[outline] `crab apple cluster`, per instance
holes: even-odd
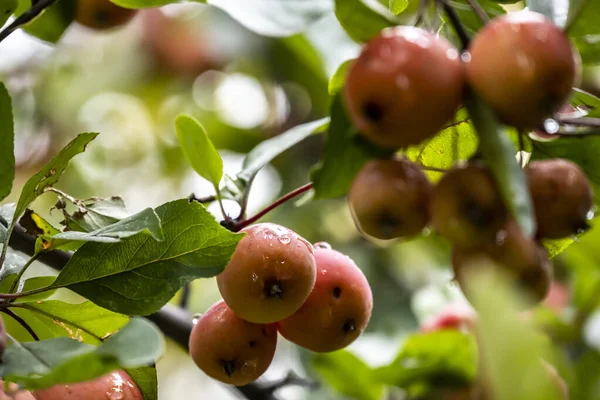
[[[563,106],[580,76],[580,59],[564,32],[538,12],[522,11],[497,17],[489,23],[475,36],[468,49],[463,55],[445,39],[423,29],[404,26],[384,29],[380,35],[369,41],[349,69],[343,95],[350,118],[367,140],[382,147],[395,150],[418,144],[434,136],[450,121],[461,104],[468,86],[488,103],[503,122],[521,129],[533,129],[541,126],[546,118]]]
[[[132,400],[143,400],[144,398],[140,390],[130,376],[122,370],[118,370],[105,375],[91,381],[74,384],[60,385],[56,385],[44,390],[38,390],[33,392],[27,391],[18,391],[18,386],[15,384],[10,384],[7,389],[1,379],[0,400],[104,400],[109,399]]]
[[[315,352],[329,352],[344,348],[358,338],[369,322],[373,305],[371,289],[365,276],[350,258],[334,250],[326,243],[311,244],[292,230],[273,223],[261,223],[242,229],[244,235],[223,272],[217,276],[218,288],[223,298],[198,318],[192,330],[189,341],[190,354],[196,365],[210,377],[232,385],[240,386],[254,381],[266,371],[272,361],[276,348],[278,333],[291,342]]]
[[[531,11],[522,11],[495,18],[476,34],[468,49],[462,55],[447,40],[414,26],[389,28],[367,43],[348,71],[343,97],[350,119],[367,141],[389,150],[402,150],[430,139],[448,124],[461,104],[465,93],[473,92],[488,104],[502,122],[522,130],[542,129],[544,121],[556,111],[567,106],[566,101],[580,74],[579,57],[563,31],[542,15]],[[484,161],[472,160],[464,165],[455,165],[433,186],[420,166],[402,157],[368,161],[356,176],[348,194],[349,206],[358,229],[367,236],[385,240],[417,236],[428,226],[453,245],[452,262],[455,276],[461,287],[470,268],[485,265],[499,266],[532,301],[540,301],[546,296],[552,281],[552,268],[541,240],[565,238],[584,231],[593,202],[592,190],[584,171],[568,160],[554,159],[530,162],[524,170],[538,228],[533,238],[523,232],[506,204],[494,175]]]
[[[133,18],[137,10],[124,8],[117,5],[108,0],[77,0],[75,14],[75,21],[84,26],[96,30],[105,30],[117,27],[123,25]]]

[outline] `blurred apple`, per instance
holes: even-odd
[[[143,42],[153,56],[160,67],[167,72],[178,75],[196,76],[205,71],[212,69],[218,69],[220,63],[215,54],[211,50],[198,29],[180,18],[167,16],[158,9],[144,10],[142,17],[143,29]]]

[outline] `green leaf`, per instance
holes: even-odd
[[[342,102],[341,96],[337,95],[334,99],[331,112],[331,122],[326,136],[322,161],[312,172],[313,187],[315,191],[315,198],[330,198],[343,196],[348,192],[354,178],[365,162],[380,155],[386,154],[384,150],[378,149],[368,144],[357,134],[348,117]]]
[[[99,343],[98,337],[103,338],[115,332],[124,326],[129,320],[127,316],[109,311],[100,307],[89,301],[74,304],[56,300],[41,301],[23,303],[11,303],[11,310],[17,314],[30,325],[42,340],[58,337],[69,337],[86,343],[95,344]],[[31,337],[21,327],[8,318],[4,318],[8,331],[20,341],[32,341]],[[52,284],[47,278],[45,282],[36,282],[36,284]],[[23,297],[25,301],[30,297],[34,296]]]
[[[202,125],[195,119],[189,115],[180,114],[175,121],[176,130],[180,145],[187,160],[197,173],[213,184],[217,191],[223,175],[223,162],[218,152],[215,148],[206,131]]]
[[[391,12],[395,15],[397,15],[406,10],[409,4],[409,0],[389,0],[389,5],[388,7]]]
[[[260,170],[277,156],[303,140],[315,132],[319,132],[327,126],[329,122],[329,118],[324,118],[296,126],[283,133],[268,140],[261,142],[248,153],[245,158],[243,164],[242,171],[237,174],[238,178],[247,184],[251,182]]]
[[[566,29],[570,37],[578,49],[584,64],[595,64],[600,63],[600,28],[597,22],[600,17],[600,5],[597,1],[585,0],[573,0],[569,2],[569,22]]]
[[[92,141],[99,133],[81,133],[66,146],[36,174],[31,177],[24,185],[16,207],[14,219],[9,230],[11,230],[15,222],[21,215],[29,205],[32,202],[40,195],[44,193],[45,189],[54,185],[59,180],[71,159],[78,154],[84,151],[88,143]]]
[[[60,231],[39,215],[30,209],[26,209],[25,213],[19,220],[19,224],[25,229],[27,233],[37,237],[35,244],[35,253],[36,255],[42,252],[49,250],[54,247],[59,247],[57,243],[51,240],[45,239],[48,237],[60,233]],[[65,250],[76,250],[76,248],[67,248],[66,243],[65,244]]]
[[[37,276],[24,280],[22,291],[30,291],[49,286],[54,282],[56,276]],[[44,292],[19,298],[19,303],[34,302],[46,299],[47,298],[54,294],[54,291],[50,290]],[[0,281],[0,293],[8,293],[11,286],[17,277],[17,273],[13,273],[4,277]]]
[[[525,176],[515,157],[516,150],[505,128],[499,124],[492,110],[472,92],[465,97],[465,103],[480,140],[480,150],[490,169],[494,175],[498,184],[504,201],[511,213],[516,219],[526,235],[533,236],[536,228],[532,205]]]
[[[0,82],[0,201],[6,197],[11,191],[14,178],[15,170],[14,143],[14,130],[12,108],[11,98],[4,84]],[[2,7],[0,7],[0,15],[2,15],[1,11]],[[11,6],[8,3],[6,7]]]
[[[586,117],[600,117],[600,99],[594,95],[577,88],[573,88],[572,94],[569,100],[569,104],[576,108],[581,107],[587,109]]]
[[[373,374],[383,383],[404,388],[408,388],[414,385],[444,382],[460,386],[473,382],[476,376],[478,367],[478,351],[476,339],[473,335],[450,329],[421,334],[414,334],[408,337],[396,359],[391,364],[376,369]]]
[[[394,14],[384,6],[375,0],[335,0],[335,10],[336,16],[341,25],[350,37],[357,42],[365,42],[378,35],[380,31],[388,27],[397,25],[398,23]]]
[[[519,315],[525,304],[518,293],[511,289],[506,277],[500,274],[502,269],[483,266],[480,268],[471,268],[473,275],[466,276],[466,285],[470,300],[478,313],[478,336],[484,368],[489,372],[490,384],[495,397],[499,399],[524,400],[557,400],[565,397],[557,392],[557,387],[543,365],[543,360],[550,361],[554,359],[549,340],[536,329],[531,322]]]
[[[569,6],[569,19],[568,30],[569,36],[576,37],[583,37],[589,35],[600,35],[600,27],[597,23],[600,17],[600,5],[597,1],[587,0],[571,0]]]
[[[49,240],[55,240],[60,244],[64,241],[85,241],[111,243],[117,242],[121,239],[133,236],[142,233],[146,233],[156,240],[161,241],[165,240],[160,219],[153,209],[148,208],[127,218],[118,221],[113,224],[103,227],[89,233],[74,231],[61,232],[45,238]]]
[[[73,230],[89,232],[97,230],[113,224],[122,219],[127,218],[129,214],[122,198],[115,196],[108,198],[103,198],[95,197],[83,200],[72,199],[79,210],[69,215],[65,209],[62,210],[65,217],[64,225]]]
[[[158,387],[157,372],[155,367],[148,367],[143,367],[128,369],[126,371],[128,374],[135,382],[142,393],[144,400],[158,400]]]
[[[405,155],[412,161],[423,166],[445,169],[449,169],[459,161],[468,159],[476,152],[478,144],[478,139],[475,130],[470,123],[465,109],[460,109],[456,115],[455,120],[434,137],[419,145],[410,147],[406,150]],[[441,173],[437,172],[427,171],[427,174],[433,179],[437,179],[441,177]]]
[[[0,4],[0,26],[3,26],[11,15],[16,11],[18,4],[18,0],[3,0]]]
[[[36,342],[18,343],[8,347],[4,355],[3,362],[0,368],[3,377],[6,381],[18,383],[27,389],[42,389],[58,384],[76,383],[94,379],[116,369],[140,367],[154,362],[163,353],[163,341],[160,331],[150,322],[142,318],[133,318],[129,324],[97,346],[86,344],[70,338],[59,338]]]
[[[569,2],[562,0],[525,0],[526,5],[530,11],[534,11],[543,14],[555,24],[561,28],[565,27],[567,23],[567,18],[569,11]]]
[[[202,277],[211,277],[220,273],[229,260],[243,234],[235,234],[222,227],[208,211],[201,204],[183,199],[166,203],[155,210],[162,222],[165,238],[164,242],[157,242],[146,236],[134,236],[113,244],[87,243],[76,252],[58,276],[53,288],[66,287],[80,294],[104,308],[130,315],[145,315],[156,311],[173,297],[176,292],[189,281]]]
[[[64,31],[68,28],[75,18],[75,12],[77,5],[76,0],[61,0],[47,9],[31,22],[24,26],[24,29],[27,33],[47,42],[55,43],[61,38]],[[17,15],[20,15],[31,7],[33,1],[29,0],[19,0],[19,6],[16,12]]]
[[[252,31],[261,35],[278,37],[289,36],[303,31],[311,25],[333,10],[330,1],[318,0],[206,0],[206,3],[219,8],[226,12],[241,24]]]
[[[353,354],[345,350],[341,350],[330,353],[318,353],[314,355],[312,365],[318,374],[326,380],[329,385],[336,389],[340,393],[353,399],[364,400],[380,400],[383,392],[383,385],[377,382],[374,378],[371,369]]]
[[[340,65],[330,80],[328,87],[328,91],[330,95],[335,95],[343,89],[348,71],[354,60],[348,60]]]
[[[468,32],[473,35],[483,27],[484,23],[473,10],[467,0],[450,0],[449,5],[454,9],[461,21],[461,22]],[[490,0],[478,0],[479,4],[490,18],[494,18],[506,13],[506,12],[502,6],[498,4],[498,1]],[[444,15],[443,17],[445,21],[448,17]]]

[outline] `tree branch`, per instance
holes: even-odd
[[[26,11],[18,17],[9,25],[0,32],[0,42],[8,37],[9,35],[22,26],[30,22],[39,15],[47,8],[53,4],[58,0],[40,0],[33,3],[32,7]]]
[[[444,10],[448,17],[452,26],[453,26],[463,46],[463,50],[465,50],[469,47],[470,39],[464,27],[454,9],[450,6],[446,0],[440,0],[444,9]]]
[[[39,341],[39,338],[35,332],[29,325],[29,324],[16,314],[10,310],[6,308],[0,310],[2,312],[8,315],[9,316],[22,326],[31,336],[35,341]]]

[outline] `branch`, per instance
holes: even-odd
[[[232,227],[227,223],[224,226],[231,230],[236,232],[252,224],[277,207],[291,199],[301,194],[306,192],[312,188],[313,184],[310,182],[288,193],[277,200],[259,212],[255,215],[247,219],[242,220],[237,222],[233,221],[224,221],[226,222],[233,222]]]
[[[485,11],[479,3],[478,0],[467,0],[467,2],[470,6],[473,11],[484,24],[485,24],[489,21],[489,17]]]
[[[2,312],[8,315],[9,316],[22,326],[32,337],[35,341],[39,341],[39,338],[33,329],[29,325],[29,324],[16,314],[10,310],[5,308],[5,309],[0,310]]]
[[[38,2],[34,2],[32,7],[26,11],[18,17],[9,25],[0,32],[0,42],[8,37],[12,33],[23,25],[27,24],[43,12],[47,8],[53,4],[58,0],[39,0]]]
[[[189,338],[193,326],[192,319],[192,315],[185,311],[174,306],[167,304],[159,311],[146,317],[156,324],[166,336],[187,350]],[[254,383],[239,387],[229,386],[230,389],[239,395],[249,400],[279,400],[268,389],[268,384],[259,381]],[[20,225],[16,225],[13,233],[10,238],[9,245],[15,250],[31,255],[35,253],[35,238],[27,233]],[[59,271],[67,264],[71,257],[70,253],[57,250],[52,250],[41,255],[37,260]],[[7,222],[0,219],[0,223]]]

